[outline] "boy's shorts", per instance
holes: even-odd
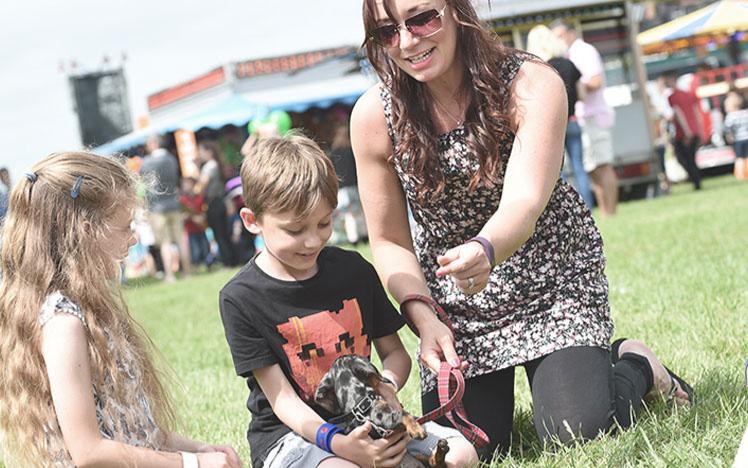
[[[321,449],[294,432],[290,432],[280,439],[269,449],[263,465],[264,468],[312,468],[318,466],[324,459],[336,456]],[[407,446],[407,451],[411,454],[419,454],[430,455],[440,439],[465,438],[460,432],[452,428],[439,425],[433,422],[427,422],[423,426],[427,433],[427,437],[422,440],[412,439]]]

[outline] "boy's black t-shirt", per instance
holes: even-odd
[[[237,374],[246,378],[250,393],[246,404],[252,416],[247,435],[250,446],[253,466],[260,468],[271,445],[290,430],[277,418],[252,373],[256,369],[278,364],[300,397],[326,420],[332,416],[313,402],[314,393],[319,382],[337,357],[348,353],[370,357],[371,340],[395,333],[404,325],[404,321],[389,300],[372,265],[357,253],[327,246],[318,257],[318,272],[314,277],[301,281],[283,281],[269,276],[258,267],[253,259],[226,284],[220,294],[220,310],[225,332]]]

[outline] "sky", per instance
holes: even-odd
[[[126,2],[106,0],[3,0],[0,4],[0,150],[0,166],[8,167],[14,184],[36,161],[53,152],[79,149],[81,145],[77,120],[67,78],[71,61],[77,62],[77,72],[98,70],[106,56],[115,64],[121,63],[123,52],[127,57],[124,65],[133,120],[147,113],[146,97],[225,63],[344,45],[359,45],[363,38],[360,0],[215,0],[209,2],[193,0],[130,0]]]

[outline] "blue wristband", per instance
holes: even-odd
[[[332,439],[336,434],[341,432],[341,430],[336,426],[335,426],[329,431],[328,431],[325,443],[326,449],[329,453],[333,453],[333,451],[331,445]]]
[[[332,454],[331,444],[332,438],[337,433],[341,432],[340,428],[333,424],[325,422],[318,429],[316,433],[315,442],[316,446]]]

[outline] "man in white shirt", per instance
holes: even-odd
[[[602,59],[596,48],[579,38],[574,28],[561,21],[557,21],[551,24],[551,28],[555,35],[568,46],[568,57],[583,75],[580,80],[586,91],[584,99],[577,101],[575,114],[584,131],[583,135],[585,168],[590,175],[593,190],[602,217],[615,215],[618,201],[618,180],[614,167],[614,154],[611,129],[615,122],[615,114],[613,108],[607,104],[604,94],[605,82],[605,73]]]

